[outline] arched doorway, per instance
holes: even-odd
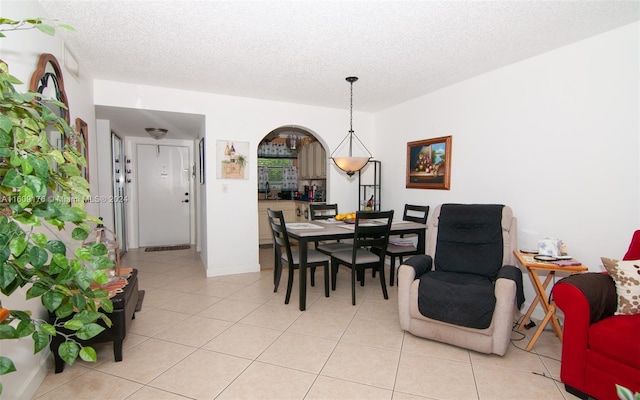
[[[260,142],[257,149],[258,187],[259,243],[259,260],[261,269],[268,269],[273,268],[272,237],[266,213],[267,207],[284,211],[286,222],[299,222],[308,218],[308,205],[310,201],[325,202],[327,197],[327,151],[317,135],[307,128],[296,126],[283,126],[270,131]]]

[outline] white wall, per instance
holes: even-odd
[[[518,219],[519,248],[537,248],[537,239],[548,236],[561,239],[566,243],[569,253],[584,263],[593,271],[602,271],[600,256],[623,257],[635,229],[640,229],[639,102],[639,53],[640,24],[635,23],[494,71],[377,113],[375,119],[377,157],[383,161],[383,192],[388,206],[400,211],[405,202],[434,206],[446,202],[477,203],[503,203],[511,206]],[[451,191],[405,189],[406,163],[406,142],[452,135]],[[528,301],[534,300],[531,286],[526,292]]]
[[[202,249],[208,276],[258,271],[258,219],[256,190],[257,186],[257,146],[264,136],[275,128],[285,125],[294,125],[306,128],[318,134],[331,150],[336,147],[348,132],[348,111],[286,103],[130,84],[110,81],[95,80],[94,85],[94,104],[98,105],[201,114],[205,115],[206,183],[199,199],[206,199],[206,234],[206,249]],[[249,180],[228,180],[216,179],[216,169],[220,161],[216,159],[216,140],[228,140],[249,142]],[[349,178],[331,165],[328,180],[330,201],[338,203],[345,209],[357,207],[357,177]],[[354,125],[361,140],[366,144],[373,143],[373,115],[365,113],[354,113]],[[223,192],[222,185],[227,185],[227,193]],[[136,223],[130,219],[128,223]]]
[[[28,31],[6,32],[7,38],[0,38],[0,58],[8,64],[10,73],[26,84],[17,87],[19,91],[26,91],[32,75],[36,68],[39,56],[43,53],[51,53],[56,57],[61,67],[69,106],[71,126],[75,128],[75,118],[82,118],[88,125],[89,159],[90,182],[92,193],[97,189],[97,179],[93,179],[96,170],[95,123],[91,77],[82,68],[79,79],[74,78],[64,66],[63,42],[60,35],[51,37],[34,30]],[[0,377],[3,388],[1,399],[31,398],[46,375],[47,367],[52,367],[52,360],[49,356],[50,352],[46,349],[37,355],[33,355],[33,340],[29,337],[16,341],[0,340],[0,353],[12,359],[16,365],[17,371]],[[45,16],[44,12],[37,2],[29,1],[1,1],[0,6],[1,17],[18,20]],[[26,290],[19,289],[11,297],[0,296],[4,307],[12,309],[31,309],[37,317],[45,318],[46,314],[38,299],[25,301]],[[89,213],[95,215],[98,211],[98,204],[90,203],[85,207]]]

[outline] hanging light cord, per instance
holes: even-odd
[[[345,136],[336,148],[331,154],[331,158],[333,155],[341,146],[348,137],[349,141],[349,157],[352,157],[352,144],[354,136],[369,155],[370,158],[372,156],[370,152],[364,144],[358,137],[355,133],[353,129],[353,83],[359,78],[355,77],[349,77],[345,79],[350,83],[350,126],[349,135]]]
[[[352,133],[354,132],[353,129],[353,81],[350,81],[350,131],[348,132]]]

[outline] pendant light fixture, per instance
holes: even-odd
[[[338,168],[346,172],[348,176],[352,176],[356,172],[362,169],[369,161],[372,157],[371,153],[367,149],[354,132],[353,127],[353,83],[357,81],[358,77],[347,77],[346,81],[350,83],[351,87],[350,98],[350,129],[348,134],[341,142],[336,149],[332,152],[330,157],[334,162]],[[353,156],[353,143],[354,137],[356,139],[368,154],[368,156]],[[334,154],[339,150],[340,150],[343,144],[348,139],[348,156],[338,156]]]

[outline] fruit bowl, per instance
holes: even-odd
[[[349,224],[355,224],[356,220],[355,218],[346,218],[348,219],[344,219],[343,222]]]

